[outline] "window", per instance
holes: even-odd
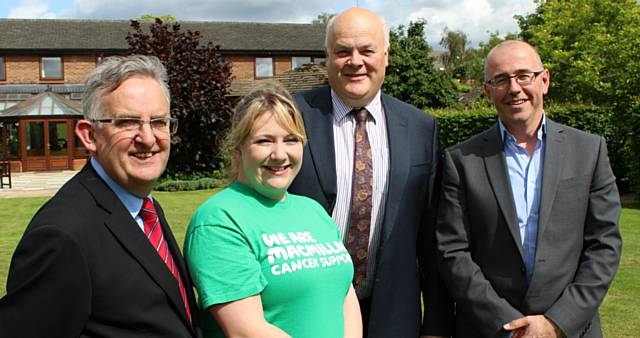
[[[326,58],[322,57],[314,57],[313,63],[326,66]]]
[[[311,57],[292,57],[292,70],[294,70],[298,68],[303,65],[312,63],[311,62]]]
[[[2,81],[6,80],[5,69],[5,61],[4,57],[0,57],[0,81]]]
[[[42,80],[63,80],[63,66],[62,57],[42,57],[40,65],[41,72],[40,76]]]
[[[255,76],[256,78],[267,77],[271,77],[274,75],[273,68],[273,59],[269,57],[265,58],[261,57],[257,57],[255,60]]]

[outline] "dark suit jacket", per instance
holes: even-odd
[[[530,286],[526,283],[523,255],[515,208],[498,124],[465,142],[445,151],[442,193],[437,228],[438,249],[441,255],[441,268],[442,274],[457,304],[457,332],[459,337],[504,337],[506,332],[501,329],[503,324],[525,315],[544,314],[556,323],[568,337],[602,337],[597,310],[615,274],[620,259],[621,241],[618,224],[620,209],[619,196],[608,160],[605,139],[547,120],[547,126],[534,274]]]
[[[197,336],[193,326],[189,324],[176,280],[119,199],[88,164],[77,175],[61,188],[59,192],[38,211],[26,229],[12,259],[7,282],[7,294],[0,302],[0,336],[9,338],[72,337],[163,337],[172,338]],[[184,280],[193,316],[197,311],[188,271],[161,208],[155,203],[169,249]]]
[[[430,209],[438,159],[438,134],[434,120],[427,114],[407,104],[386,95],[381,95],[388,127],[390,166],[386,203],[377,258],[376,273],[372,291],[369,327],[364,328],[370,338],[418,337],[421,323],[420,304],[420,291],[423,291],[425,306],[425,319],[422,329],[423,333],[448,335],[452,326],[452,304],[438,274],[435,258],[434,215]],[[323,87],[294,97],[302,113],[309,142],[305,147],[302,169],[289,189],[290,193],[305,195],[318,201],[328,212],[332,212],[337,190],[333,134],[332,128],[333,114],[329,87]]]

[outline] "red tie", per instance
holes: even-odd
[[[372,155],[366,127],[366,123],[369,112],[364,108],[352,110],[356,117],[354,161],[350,217],[347,238],[347,248],[351,256],[354,266],[354,282],[356,289],[367,276],[367,268],[369,237],[372,209],[372,194],[373,176]]]
[[[139,214],[143,220],[145,233],[151,244],[156,250],[159,255],[163,260],[170,271],[178,282],[182,299],[185,305],[186,313],[191,324],[192,320],[189,305],[186,296],[186,291],[178,270],[168,249],[168,247],[163,235],[162,229],[153,203],[149,198],[145,198]]]

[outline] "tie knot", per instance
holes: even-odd
[[[355,116],[357,122],[360,123],[365,123],[368,117],[369,113],[367,109],[363,107],[364,108],[357,108],[352,110],[352,112]]]
[[[143,203],[139,214],[142,219],[145,220],[156,215],[156,211],[153,202],[148,198],[143,199]]]

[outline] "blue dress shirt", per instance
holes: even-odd
[[[102,167],[92,156],[90,162],[97,174],[101,177],[122,203],[129,212],[140,228],[144,233],[144,224],[142,219],[139,215],[143,202],[143,199],[129,192],[108,176]],[[150,193],[147,197],[153,201]]]
[[[530,283],[534,270],[535,255],[536,251],[540,201],[543,168],[546,127],[546,119],[543,113],[541,126],[537,132],[537,142],[531,157],[526,149],[517,144],[515,137],[506,129],[502,122],[498,119],[504,146],[504,150],[511,187],[517,214],[520,238],[524,253],[527,282]]]

